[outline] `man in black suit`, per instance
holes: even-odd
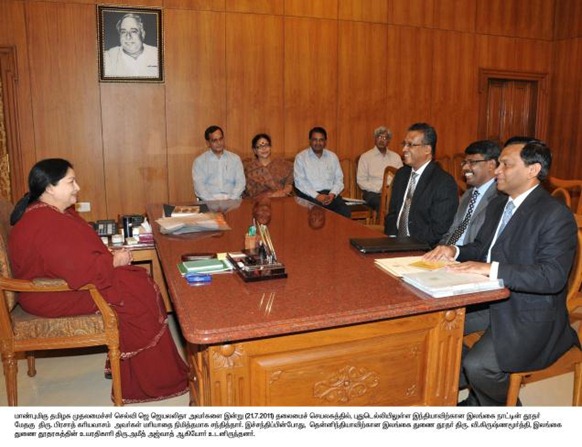
[[[483,337],[463,356],[462,367],[470,389],[469,398],[459,405],[497,406],[505,404],[510,373],[544,368],[551,364],[579,340],[569,324],[566,307],[567,283],[577,246],[577,225],[570,210],[552,197],[540,184],[547,176],[551,163],[551,153],[546,144],[538,140],[530,140],[527,144],[512,139],[502,151],[496,173],[498,189],[510,197],[500,196],[488,205],[486,220],[473,243],[461,247],[440,246],[425,256],[426,259],[454,259],[465,262],[448,268],[455,271],[481,274],[502,280],[511,293],[509,299],[493,303],[487,308],[466,313],[465,333],[485,330]]]
[[[485,211],[489,202],[499,194],[495,179],[495,173],[501,149],[496,142],[488,140],[482,140],[471,143],[465,150],[465,158],[461,163],[461,168],[467,184],[469,187],[462,196],[451,227],[440,240],[439,244],[454,245],[463,245],[472,242],[475,238],[485,219]]]
[[[436,131],[433,127],[425,123],[416,123],[409,127],[405,138],[402,144],[404,166],[398,170],[392,183],[392,193],[388,212],[385,218],[385,233],[389,236],[405,237],[410,236],[431,246],[435,246],[450,227],[458,205],[458,189],[454,178],[443,170],[433,161],[435,154],[437,139]]]

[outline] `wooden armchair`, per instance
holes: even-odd
[[[376,217],[376,224],[384,226],[384,219],[386,214],[387,214],[391,196],[392,189],[391,187],[391,183],[398,169],[391,166],[387,166],[384,171],[383,180],[381,191],[380,207]]]
[[[554,189],[551,193],[551,195],[564,203],[568,208],[572,209],[572,203],[571,196],[567,189],[560,187]]]
[[[36,374],[34,356],[34,351],[62,349],[107,345],[112,377],[112,395],[115,406],[122,405],[119,337],[117,316],[95,287],[89,283],[80,290],[88,290],[100,313],[78,316],[58,318],[43,318],[26,313],[18,304],[18,292],[30,292],[41,293],[71,290],[63,280],[41,279],[31,281],[12,279],[7,253],[6,238],[9,227],[0,225],[0,300],[0,346],[6,385],[8,406],[17,406],[18,402],[17,383],[18,353],[26,353],[28,364],[28,374],[31,378]]]
[[[344,177],[344,185],[343,196],[347,198],[361,199],[361,193],[356,182],[356,168],[351,158],[344,158],[340,160],[340,164]],[[373,211],[367,204],[348,204],[348,208],[350,209],[352,220],[360,220],[367,224],[371,222],[373,215]]]
[[[571,203],[570,202],[570,207],[573,213],[578,214],[582,214],[582,180],[576,179],[562,179],[550,176],[549,176],[547,180],[548,189],[552,192],[560,188],[568,192]],[[561,191],[557,193],[562,195],[558,197],[564,196],[563,192]]]

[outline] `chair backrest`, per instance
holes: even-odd
[[[12,278],[12,274],[10,264],[8,253],[8,238],[10,231],[10,215],[13,209],[13,205],[8,201],[4,199],[0,199],[0,276],[8,278]],[[5,301],[8,307],[8,311],[11,311],[17,303],[17,296],[15,292],[4,291]]]
[[[436,159],[435,160],[436,163],[444,170],[452,175],[453,175],[452,168],[452,162],[450,157],[445,155]]]
[[[459,182],[464,182],[464,177],[462,171],[461,163],[465,158],[465,153],[457,153],[452,156],[451,161],[451,173],[455,179]]]
[[[575,217],[578,225],[578,244],[576,257],[570,274],[568,286],[567,305],[568,311],[570,312],[576,308],[582,306],[582,294],[581,290],[582,284],[582,215],[576,213]]]
[[[392,166],[387,166],[384,171],[383,177],[383,181],[381,191],[381,196],[379,209],[377,214],[376,223],[380,225],[384,224],[384,219],[386,214],[388,210],[392,190],[391,185],[393,179],[398,169]]]
[[[343,178],[344,185],[344,189],[342,193],[342,196],[350,198],[355,198],[355,175],[354,171],[353,162],[350,158],[341,158],[340,161],[340,165],[343,173],[344,179]]]
[[[582,214],[582,202],[581,198],[582,192],[582,180],[578,179],[562,179],[550,176],[549,176],[547,180],[548,189],[552,192],[558,188],[562,188],[568,192],[571,200],[570,207],[573,213],[578,214]]]
[[[572,202],[570,194],[567,189],[560,187],[559,188],[555,188],[551,193],[551,195],[564,203],[567,207],[571,209],[571,202]]]

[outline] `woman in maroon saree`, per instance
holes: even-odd
[[[60,159],[47,159],[36,163],[29,175],[29,192],[18,202],[11,216],[12,229],[9,240],[9,251],[14,278],[29,279],[39,278],[63,278],[71,288],[75,289],[92,282],[118,315],[120,337],[122,394],[124,403],[136,403],[160,400],[183,394],[188,391],[187,376],[188,368],[178,353],[167,324],[167,318],[158,288],[144,268],[131,265],[131,251],[119,249],[112,254],[102,242],[90,225],[77,214],[74,207],[79,189],[72,166],[68,161]],[[55,317],[93,313],[98,311],[86,291],[36,294],[20,293],[18,302],[28,313],[48,317]]]

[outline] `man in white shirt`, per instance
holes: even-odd
[[[112,48],[104,52],[104,74],[108,77],[150,77],[157,78],[159,74],[158,51],[157,47],[151,46],[144,43],[146,33],[140,16],[135,14],[130,13],[125,15],[117,22],[116,27],[120,37],[120,45]]]
[[[384,171],[387,166],[392,166],[397,169],[403,166],[401,156],[387,148],[392,140],[392,134],[391,130],[383,126],[374,130],[375,147],[369,150],[360,156],[357,168],[357,184],[363,192],[363,198],[369,206],[378,211],[380,205],[381,191]]]
[[[310,147],[302,151],[295,157],[294,168],[294,177],[296,194],[300,197],[349,218],[351,217],[351,212],[339,194],[344,189],[343,174],[337,155],[326,149],[327,131],[321,127],[314,127],[309,133]]]
[[[208,149],[194,160],[192,171],[195,196],[203,200],[239,200],[246,185],[242,162],[239,156],[225,149],[223,130],[218,126],[211,126],[205,130],[205,138]]]

